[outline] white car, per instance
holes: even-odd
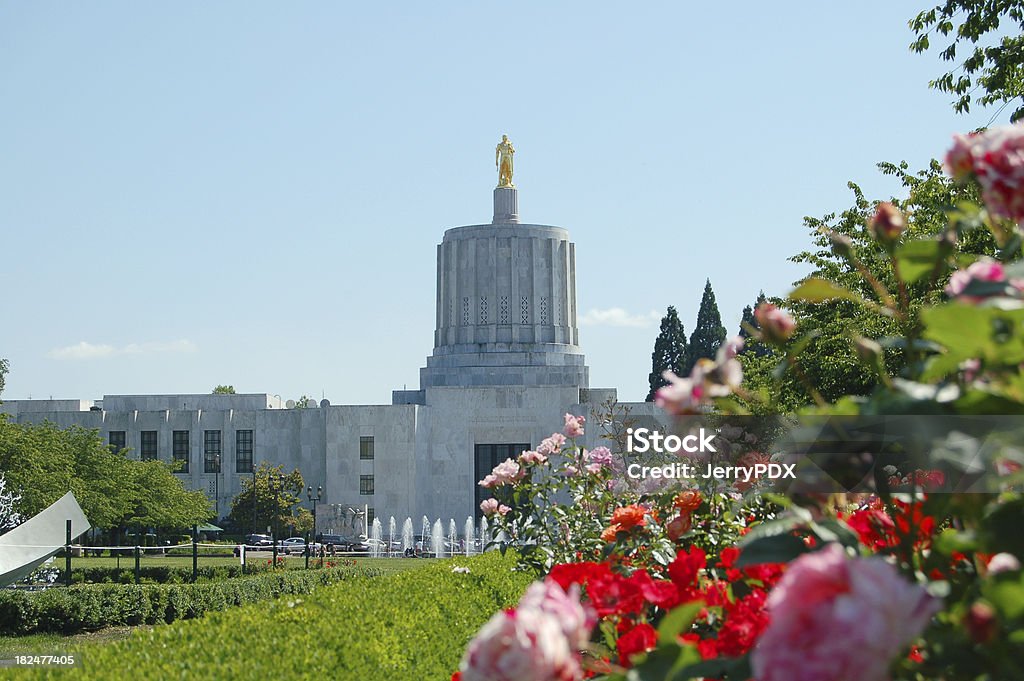
[[[294,553],[302,555],[305,550],[306,543],[304,538],[300,537],[293,537],[281,541],[278,549],[287,555]],[[309,542],[309,549],[312,556],[319,552],[321,544],[314,542]]]

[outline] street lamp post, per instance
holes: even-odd
[[[273,567],[277,568],[278,544],[278,529],[276,520],[279,513],[279,493],[283,487],[284,479],[284,475],[279,473],[276,477],[271,474],[268,477],[268,484],[271,492],[274,496],[274,516],[271,522],[272,558]]]
[[[307,499],[313,504],[313,533],[314,541],[317,541],[316,524],[316,505],[322,498],[322,486],[318,486],[316,495],[314,497],[312,490],[312,486],[307,486]]]
[[[316,495],[314,498],[312,485],[306,487],[306,498],[313,504],[313,543],[320,541],[316,537],[316,502],[324,498],[324,487],[317,484],[316,487]]]
[[[253,479],[252,489],[253,501],[253,527],[252,531],[254,535],[259,533],[257,522],[257,471],[254,463],[251,464]]]
[[[217,520],[220,521],[219,510],[219,481],[221,469],[221,458],[220,454],[214,454],[215,474],[215,509]]]

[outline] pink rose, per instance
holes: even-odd
[[[583,454],[583,458],[586,470],[593,475],[599,473],[606,467],[610,467],[614,461],[609,448],[601,446],[591,450],[585,450]]]
[[[498,511],[499,503],[495,498],[488,498],[481,502],[480,508],[484,515],[490,516]]]
[[[550,455],[558,453],[564,445],[566,441],[566,437],[561,433],[553,433],[551,436],[543,440],[537,450],[540,454]]]
[[[963,291],[974,281],[983,282],[1006,282],[1006,273],[1002,264],[987,257],[983,257],[973,263],[965,269],[959,270],[952,274],[945,290],[949,296],[955,297],[964,302],[977,303],[983,300],[988,296],[973,296],[963,295]],[[1020,290],[1019,282],[1012,281],[1007,283],[1007,288],[1003,293],[1012,293],[1014,289]]]
[[[511,508],[503,504],[498,506],[497,511],[498,515],[502,516],[506,516],[511,510]]]
[[[538,465],[546,463],[548,459],[546,455],[538,451],[528,450],[530,451],[524,451],[519,457],[519,463],[524,466],[529,465]]]
[[[574,681],[583,678],[578,656],[572,649],[557,619],[536,607],[497,613],[484,626],[469,645],[460,665],[462,681]]]
[[[988,571],[990,575],[994,575],[1004,572],[1016,571],[1021,569],[1021,563],[1013,554],[1002,552],[992,556],[987,565]]]
[[[572,584],[567,592],[558,583],[550,580],[542,582],[535,582],[526,590],[517,607],[518,612],[530,608],[543,612],[555,619],[559,624],[563,633],[573,650],[578,650],[585,647],[590,638],[591,631],[596,622],[594,612],[580,603],[580,587],[576,584]]]
[[[700,410],[704,393],[702,380],[698,381],[692,377],[699,371],[696,366],[690,378],[682,378],[670,371],[664,372],[663,377],[668,381],[668,385],[659,388],[655,395],[655,404],[670,414],[674,415],[695,414]]]
[[[758,641],[752,655],[752,668],[757,681],[887,681],[890,662],[922,632],[940,605],[922,586],[906,581],[894,567],[880,558],[850,558],[842,546],[831,544],[819,551],[803,555],[792,563],[767,599],[770,622]]]
[[[1012,125],[991,128],[983,132],[955,136],[953,146],[946,158],[947,169],[956,179],[973,175],[981,185],[983,201],[992,215],[1020,222],[1024,219],[1024,125]]]
[[[574,416],[571,414],[567,413],[564,415],[565,423],[563,432],[566,437],[572,438],[581,437],[584,433],[583,424],[585,421],[585,417],[581,416]]]
[[[508,484],[513,484],[525,477],[525,472],[520,465],[511,459],[507,459],[499,464],[483,480],[479,482],[479,485],[487,488],[499,487]]]

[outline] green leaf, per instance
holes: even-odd
[[[788,296],[790,300],[812,303],[824,302],[828,300],[843,299],[861,303],[867,302],[861,296],[845,288],[834,283],[820,278],[810,277],[801,282]]]
[[[1009,310],[954,303],[921,310],[921,316],[926,328],[923,336],[940,344],[946,349],[945,353],[933,359],[926,371],[926,378],[939,378],[955,371],[964,360],[976,358],[988,366],[1017,365],[1024,361],[1024,309]]]
[[[896,250],[894,256],[901,277],[906,283],[911,284],[932,273],[944,257],[946,246],[937,240],[913,240],[901,244]]]
[[[1024,583],[1022,583],[1022,576],[1020,572],[1000,574],[983,586],[983,593],[992,603],[1003,617],[1008,620],[1015,620],[1024,616]]]
[[[744,541],[740,543],[741,552],[735,567],[739,568],[766,563],[787,563],[799,556],[810,551],[802,539],[791,534],[779,534],[779,535],[756,538],[752,541]]]
[[[692,603],[688,603],[675,608],[665,615],[657,629],[659,643],[663,645],[673,645],[677,643],[677,638],[684,630],[688,629],[704,604],[699,601]]]

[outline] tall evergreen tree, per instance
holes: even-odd
[[[746,306],[743,310],[739,334],[745,341],[745,345],[741,352],[752,351],[759,356],[770,354],[770,350],[761,344],[751,340],[751,335],[747,328],[748,325],[755,329],[759,329],[759,325],[754,315],[754,311],[763,303],[767,302],[767,298],[762,290],[758,296],[753,306]]]
[[[687,359],[687,342],[684,328],[674,307],[669,305],[666,315],[661,320],[660,332],[656,340],[652,357],[652,370],[649,376],[650,389],[646,401],[653,402],[656,391],[668,383],[662,376],[664,371],[669,370],[681,375]]]
[[[687,375],[700,358],[713,358],[726,337],[726,330],[722,324],[720,314],[710,282],[707,280],[698,314],[695,328],[689,339],[688,355],[685,370]]]

